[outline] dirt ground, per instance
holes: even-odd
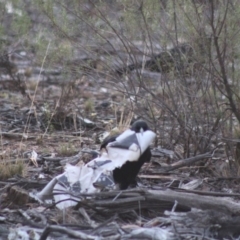
[[[88,35],[84,37],[71,36],[74,41],[62,37],[55,42],[54,28],[41,11],[27,1],[23,1],[25,10],[31,19],[31,28],[28,33],[19,38],[10,24],[16,13],[12,12],[1,3],[5,10],[2,18],[5,34],[0,36],[3,43],[0,61],[0,233],[0,239],[167,239],[239,239],[239,176],[228,177],[235,165],[230,165],[225,146],[216,141],[212,141],[212,148],[207,152],[195,155],[190,153],[188,159],[184,154],[180,144],[174,147],[169,137],[177,128],[169,126],[169,120],[164,120],[164,113],[156,118],[154,124],[151,120],[147,102],[140,101],[133,103],[132,98],[148,99],[149,95],[140,85],[137,79],[138,72],[134,71],[127,76],[120,76],[111,70],[122,67],[119,58],[129,61],[129,53],[123,51],[122,44],[109,33],[109,44],[100,44]],[[140,118],[146,120],[157,135],[157,140],[151,147],[153,156],[151,162],[143,166],[137,180],[139,186],[123,191],[104,192],[90,196],[80,196],[78,207],[61,211],[52,204],[42,204],[30,197],[28,193],[39,191],[54,177],[63,172],[66,163],[77,164],[80,160],[87,162],[94,157],[85,151],[98,150],[102,139],[112,130],[121,132],[130,126],[135,120]],[[161,84],[162,74],[155,71],[142,71],[142,76],[150,90],[155,91]],[[136,43],[132,50],[135,59],[141,59],[141,45]],[[114,18],[121,18],[121,8],[111,6],[115,13]],[[35,42],[36,36],[41,30],[43,35],[41,44]],[[70,48],[74,50],[72,55],[66,55]],[[97,10],[91,5],[91,15]],[[111,52],[112,43],[117,51]],[[156,44],[155,53],[161,52]],[[54,30],[44,32],[44,27]],[[168,132],[169,127],[174,130]],[[106,52],[110,55],[107,59]],[[75,44],[69,46],[70,42]]]

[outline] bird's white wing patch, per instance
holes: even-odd
[[[117,140],[119,142],[128,137],[131,135],[135,134],[135,132],[129,129],[128,129],[125,131],[120,135],[116,138],[116,142]]]
[[[116,167],[120,167],[125,163],[128,161],[136,161],[139,159],[141,152],[139,146],[135,145],[135,146],[130,147],[130,149],[113,148],[111,147],[107,148],[108,154],[111,159],[113,159],[114,165]]]
[[[151,143],[154,139],[156,135],[153,131],[149,130],[146,131],[142,133],[136,133],[130,130],[127,130],[121,135],[117,138],[115,142],[112,142],[108,144],[106,148],[110,159],[114,159],[117,168],[118,167],[122,166],[126,161],[137,161],[142,153],[149,147]],[[127,132],[126,134],[124,133]]]
[[[156,135],[153,131],[149,130],[147,131],[146,131],[142,133],[136,133],[136,136],[138,140],[139,145],[141,149],[141,153],[143,153],[150,145],[153,141],[155,139]]]

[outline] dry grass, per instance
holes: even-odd
[[[27,165],[23,163],[23,161],[18,160],[17,159],[15,163],[9,162],[3,160],[3,161],[0,162],[0,180],[5,180],[14,177],[16,175],[18,175],[23,176],[26,171],[26,167]]]
[[[73,144],[69,143],[62,143],[57,150],[57,152],[58,152],[60,156],[72,156],[75,152],[76,154],[77,150],[75,146]]]
[[[92,99],[91,98],[87,100],[86,100],[84,104],[84,108],[85,112],[91,113],[94,109],[94,103]]]
[[[120,117],[118,122],[117,123],[117,130],[118,128],[119,132],[122,132],[129,128],[129,127],[131,124],[134,114],[132,111],[128,112],[127,111],[125,106],[124,106],[120,108],[120,110],[119,109],[118,107],[115,107],[114,112],[115,110],[115,117],[117,120],[117,112],[120,111],[120,113]]]

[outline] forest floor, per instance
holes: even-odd
[[[2,58],[0,65],[0,210],[0,239],[231,239],[237,238],[240,234],[238,217],[240,209],[239,200],[239,177],[228,178],[229,166],[225,152],[214,148],[210,151],[198,156],[193,156],[189,159],[183,159],[181,152],[171,148],[168,141],[156,130],[158,141],[151,146],[153,155],[151,163],[144,164],[138,177],[138,186],[124,191],[105,192],[82,198],[77,208],[60,211],[53,205],[42,204],[30,197],[29,193],[40,191],[54,177],[63,172],[66,163],[77,164],[80,160],[86,162],[92,159],[92,155],[84,151],[99,150],[100,143],[106,134],[116,127],[121,132],[130,126],[133,121],[145,116],[142,110],[136,115],[136,105],[132,108],[131,95],[126,95],[126,89],[136,88],[138,82],[128,82],[127,78],[104,74],[105,55],[100,52],[110,52],[110,45],[98,46],[92,44],[92,51],[100,50],[97,59],[83,49],[90,49],[87,39],[80,49],[75,49],[75,57],[66,60],[60,59],[50,66],[51,54],[55,49],[50,40],[41,58],[36,55],[34,43],[25,39],[16,39],[10,34],[4,38],[9,43],[6,49],[9,54],[8,60]],[[151,90],[159,86],[162,74],[144,70],[143,75]],[[112,68],[119,67],[118,56],[111,54]],[[37,14],[39,21],[36,25],[45,25],[42,16]],[[116,39],[111,39],[114,45],[121,50]],[[59,44],[67,49],[66,43],[63,39]],[[121,53],[121,56],[127,58],[128,53]],[[63,66],[69,67],[67,72]],[[36,30],[29,34],[35,35]]]

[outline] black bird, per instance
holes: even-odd
[[[106,148],[109,153],[102,153],[99,157],[97,152],[91,152],[96,158],[85,164],[81,161],[77,167],[69,164],[65,165],[65,171],[51,180],[43,190],[37,194],[37,199],[44,201],[49,199],[49,196],[53,196],[58,208],[61,209],[76,205],[76,199],[73,197],[77,194],[86,193],[93,193],[105,190],[115,189],[117,184],[121,190],[129,188],[129,185],[136,182],[136,177],[143,164],[150,161],[151,157],[151,152],[149,146],[155,137],[156,134],[153,131],[149,130],[147,124],[143,121],[136,121],[131,127],[131,128],[116,136],[106,139],[101,146],[101,148]]]
[[[137,161],[128,161],[119,168],[114,169],[113,172],[113,176],[115,183],[119,184],[119,188],[122,190],[127,189],[130,184],[134,184],[136,181],[136,177],[140,170],[142,166],[145,162],[149,162],[151,158],[151,151],[149,147],[141,154],[141,155]],[[149,128],[146,122],[142,120],[137,120],[139,121],[134,122],[130,129],[131,130],[136,133],[140,133],[149,130]],[[100,149],[106,148],[107,145],[112,142],[116,141],[116,139],[120,134],[112,136],[106,138],[101,145]]]

